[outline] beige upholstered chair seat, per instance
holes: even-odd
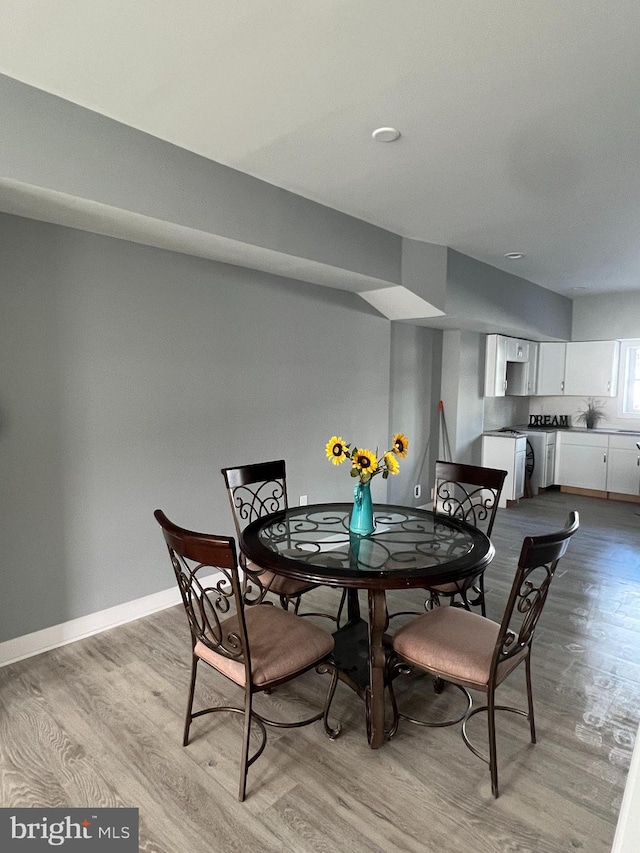
[[[452,596],[456,594],[460,589],[460,585],[455,582],[442,584],[429,587],[430,590],[439,593]]]
[[[403,659],[447,680],[451,680],[485,692],[488,686],[492,660],[500,629],[499,624],[474,612],[451,606],[442,606],[423,614],[398,630],[393,638],[393,648]],[[499,684],[522,660],[529,650],[525,648],[519,653],[499,664],[497,678]]]
[[[252,679],[254,686],[261,688],[303,671],[324,658],[334,649],[334,638],[326,631],[310,622],[272,605],[265,604],[245,608],[245,615],[248,642],[251,656]],[[195,643],[194,654],[242,687],[245,683],[245,663],[225,657],[199,641]],[[237,632],[237,621],[235,617],[220,623],[224,638]]]
[[[262,568],[250,560],[246,560],[246,565],[249,572],[257,573],[261,585],[269,591],[280,596],[287,598],[293,598],[313,589],[314,585],[307,582],[291,579],[280,575],[276,575],[272,572]]]

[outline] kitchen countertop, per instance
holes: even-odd
[[[511,428],[523,432],[553,432],[590,433],[637,436],[640,440],[640,430],[630,430],[615,428],[600,428],[588,429],[585,427],[572,427],[532,426],[518,425]]]

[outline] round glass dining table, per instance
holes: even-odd
[[[422,509],[391,505],[374,506],[375,532],[365,538],[348,532],[352,503],[331,503],[288,508],[256,519],[242,531],[240,546],[245,555],[259,566],[289,578],[348,590],[348,620],[334,634],[335,646],[334,654],[342,680],[354,689],[365,701],[368,740],[372,748],[379,748],[384,742],[385,633],[388,626],[386,590],[424,587],[463,579],[480,574],[493,558],[494,548],[484,533],[461,520]],[[368,593],[368,621],[361,618],[358,596],[360,588]]]

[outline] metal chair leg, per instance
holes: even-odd
[[[197,656],[192,655],[192,661],[191,676],[189,694],[183,737],[183,746],[188,746],[189,734],[191,722],[193,718],[192,715],[197,669],[198,660]]]
[[[329,724],[328,718],[331,706],[337,686],[339,674],[337,665],[327,663],[324,668],[331,673],[331,680],[325,701],[322,718],[325,732],[331,740],[336,739],[341,731],[341,727],[339,723],[334,729]]]
[[[467,701],[464,709],[456,716],[446,720],[438,721],[426,720],[415,718],[401,712],[398,707],[393,686],[393,681],[398,675],[410,673],[412,668],[408,663],[391,660],[386,669],[386,680],[393,711],[393,721],[391,727],[384,732],[388,740],[396,734],[399,718],[420,726],[434,728],[440,728],[455,725],[466,720],[471,712],[473,702],[470,692],[463,686],[451,683],[450,686],[461,692]],[[448,683],[437,677],[432,677],[435,694],[441,693]]]
[[[392,655],[388,660],[386,666],[386,673],[385,680],[387,684],[393,715],[391,726],[384,731],[385,739],[389,740],[397,733],[399,722],[399,711],[393,685],[393,680],[394,676],[393,672],[396,662]]]
[[[346,603],[347,597],[347,588],[343,588],[342,592],[339,606],[336,618],[336,624],[339,629],[341,625],[342,614]]]
[[[247,688],[245,694],[244,722],[241,759],[239,793],[239,801],[244,801],[246,793],[246,787],[249,763],[249,747],[251,730],[252,712],[252,697],[251,690]]]
[[[485,588],[484,590],[484,573],[482,573],[478,580],[478,584],[480,599],[481,615],[486,618]]]
[[[530,727],[531,737],[531,741],[534,745],[536,742],[536,735],[534,711],[533,700],[531,676],[531,663],[530,654],[528,654],[525,663],[526,683],[528,703],[528,716]]]
[[[492,793],[494,798],[498,798],[499,794],[498,787],[497,759],[496,739],[495,718],[495,696],[494,691],[490,689],[488,693],[487,701],[488,721],[489,757],[489,761]]]

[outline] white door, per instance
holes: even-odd
[[[565,355],[566,351],[566,344],[562,342],[541,342],[538,347],[538,356],[536,390],[536,395],[556,396],[564,394]]]
[[[616,396],[619,349],[619,341],[589,341],[587,342],[570,342],[566,344],[566,356],[564,393],[568,395],[583,396]]]
[[[486,342],[485,367],[485,396],[489,397],[500,396],[504,396],[506,389],[506,337],[499,335],[486,335]]]
[[[524,494],[526,450],[522,449],[515,453],[515,463],[514,474],[515,478],[514,487],[514,499],[520,499]]]
[[[640,451],[617,448],[610,448],[608,457],[607,490],[613,493],[635,495],[640,494]]]
[[[545,458],[543,461],[545,466],[543,480],[543,487],[546,488],[554,484],[555,472],[555,443],[546,444],[546,451]]]
[[[607,452],[606,448],[590,445],[568,444],[562,443],[561,448],[558,469],[558,485],[587,489],[606,491],[607,471]]]

